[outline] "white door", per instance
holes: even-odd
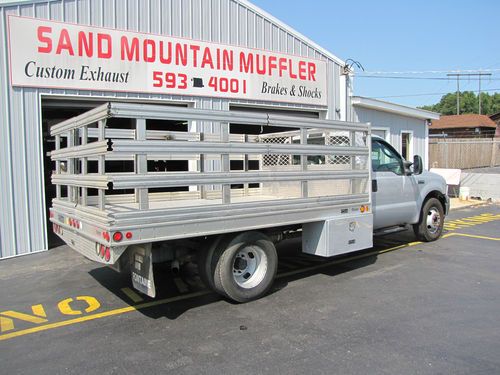
[[[414,175],[406,175],[402,157],[387,142],[379,140],[373,140],[372,145],[372,151],[373,189],[372,196],[374,220],[374,228],[376,229],[404,224],[408,223],[416,215],[417,209],[418,185]]]

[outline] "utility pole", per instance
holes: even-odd
[[[459,105],[460,101],[460,87],[459,83],[460,81],[460,77],[465,76],[470,78],[471,77],[478,77],[479,83],[479,114],[481,114],[481,80],[482,76],[490,76],[493,74],[489,73],[484,73],[481,72],[477,73],[451,73],[446,75],[449,77],[456,77],[457,79],[457,115],[461,114],[460,113]]]

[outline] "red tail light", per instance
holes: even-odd
[[[123,236],[121,232],[115,232],[113,235],[113,240],[116,242],[120,242],[123,238]]]
[[[110,248],[109,247],[105,249],[105,253],[104,258],[107,263],[109,261],[111,256],[110,252]]]
[[[131,239],[133,235],[132,234],[131,232],[126,232],[125,236],[127,239]]]

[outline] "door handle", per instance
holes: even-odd
[[[372,192],[377,192],[378,190],[378,184],[376,179],[373,179],[372,182]]]

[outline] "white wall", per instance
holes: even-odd
[[[424,166],[428,166],[428,149],[426,145],[428,141],[428,135],[426,121],[424,120],[373,109],[364,108],[354,105],[353,107],[354,117],[354,121],[365,122],[370,122],[373,129],[382,128],[389,128],[390,134],[388,140],[397,151],[401,152],[401,132],[408,131],[413,132],[413,155],[420,155],[424,161]]]

